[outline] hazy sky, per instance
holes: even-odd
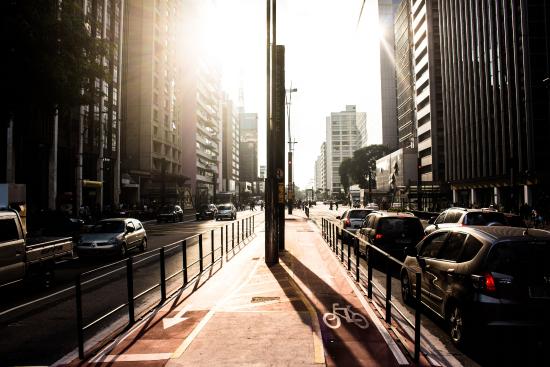
[[[292,95],[291,127],[293,139],[298,141],[295,147],[295,183],[302,188],[310,184],[314,174],[314,163],[319,153],[320,144],[325,140],[325,119],[330,113],[344,110],[346,104],[356,104],[360,112],[367,112],[369,143],[381,142],[379,79],[378,16],[376,0],[367,0],[359,28],[357,24],[362,0],[278,0],[277,43],[286,46],[286,79],[287,89],[291,84],[299,90]],[[265,55],[266,29],[265,18],[266,0],[211,0],[211,7],[207,13],[208,21],[204,23],[208,33],[205,39],[212,54],[219,62],[224,74],[224,87],[238,102],[238,90],[241,85],[244,90],[245,108],[247,112],[257,112],[259,116],[259,164],[265,164],[266,147],[265,142],[265,81]]]

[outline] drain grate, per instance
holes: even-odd
[[[280,297],[252,297],[251,302],[252,303],[260,303],[264,302],[280,300]]]

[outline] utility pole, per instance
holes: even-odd
[[[292,141],[290,120],[291,104],[292,93],[297,92],[297,88],[292,88],[292,81],[290,87],[288,91],[289,96],[287,104],[288,132],[288,143],[289,147],[288,152],[288,214],[292,215],[294,196],[293,173],[293,145],[297,142]]]

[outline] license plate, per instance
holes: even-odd
[[[530,298],[550,299],[550,287],[548,286],[531,286],[533,287],[529,287],[529,294]]]

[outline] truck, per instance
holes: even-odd
[[[12,209],[2,209],[0,211],[0,287],[21,281],[32,272],[51,273],[57,261],[67,258],[73,258],[73,243],[72,238],[27,238],[26,231],[18,212]]]

